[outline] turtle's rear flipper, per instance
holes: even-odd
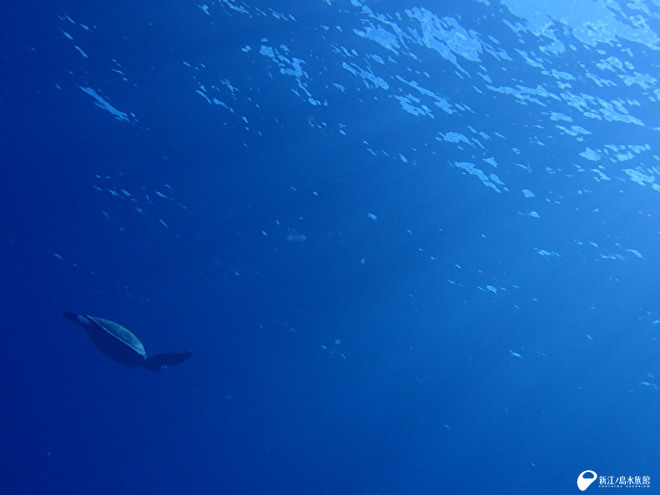
[[[160,371],[161,367],[175,365],[184,362],[192,356],[192,352],[183,352],[181,353],[165,353],[152,356],[146,359],[145,367],[150,370],[155,371]]]

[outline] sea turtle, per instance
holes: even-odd
[[[152,356],[147,356],[142,342],[130,331],[121,325],[109,320],[88,315],[65,312],[63,316],[83,326],[94,344],[101,352],[111,359],[125,365],[142,367],[154,371],[160,371],[161,367],[175,365],[183,362],[192,356],[192,352],[170,353],[159,354]]]

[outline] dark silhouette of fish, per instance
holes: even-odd
[[[65,312],[64,317],[81,325],[85,330],[96,347],[105,355],[111,359],[124,365],[142,367],[152,371],[160,371],[161,367],[174,365],[184,362],[192,356],[192,352],[166,353],[147,356],[146,352],[142,343],[133,333],[123,326],[109,320],[88,315]]]

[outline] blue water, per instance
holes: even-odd
[[[17,2],[4,8],[0,65],[0,240],[2,332],[0,492],[46,494],[311,494],[372,495],[578,493],[576,477],[587,469],[605,477],[650,477],[643,492],[657,491],[660,390],[659,221],[660,181],[658,87],[660,8],[657,1],[573,0],[473,0],[469,1],[317,0],[268,3],[240,0],[199,2]],[[157,374],[112,362],[95,349],[83,330],[60,316],[65,310],[109,318],[136,332],[150,353],[193,350],[192,360]]]

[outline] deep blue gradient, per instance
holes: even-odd
[[[658,489],[660,306],[658,99],[658,2],[508,0],[432,1],[357,0],[165,2],[14,2],[0,19],[0,261],[3,358],[0,363],[1,494],[304,494],[373,495],[577,493],[576,477],[587,468],[608,476],[650,476],[650,493]],[[112,319],[137,333],[149,353],[194,351],[190,361],[157,374],[121,366],[98,353],[82,329],[61,317],[64,310]]]

